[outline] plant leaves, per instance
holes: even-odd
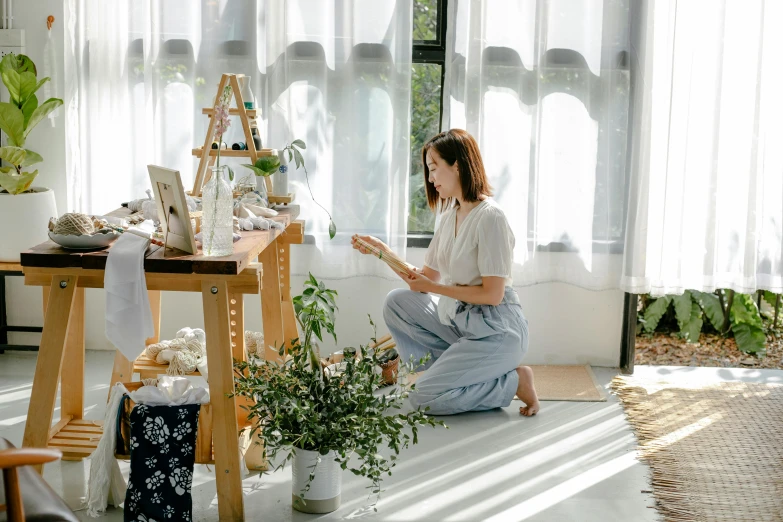
[[[25,138],[24,115],[22,111],[14,104],[5,102],[0,102],[0,127],[6,134],[8,138],[8,145],[22,147],[24,144]]]
[[[648,306],[644,313],[642,321],[643,322],[645,331],[650,332],[655,331],[660,320],[663,316],[668,308],[671,301],[671,296],[663,296],[656,299]]]
[[[735,293],[731,311],[731,319],[733,323],[744,323],[760,329],[764,327],[755,301],[752,296],[745,294]]]
[[[34,110],[24,130],[24,139],[28,136],[31,130],[45,117],[54,110],[63,105],[63,100],[55,98],[50,98]],[[18,143],[19,147],[23,145],[23,143]]]
[[[778,294],[774,294],[773,292],[767,290],[763,290],[763,298],[768,304],[774,308],[775,307]]]
[[[25,101],[21,108],[24,116],[24,125],[26,128],[29,123],[30,118],[32,114],[38,106],[38,101],[37,97],[33,94]]]
[[[306,149],[306,145],[305,144],[302,140],[298,139],[292,142],[292,145],[298,147],[303,150]]]
[[[25,158],[27,154],[26,150],[18,147],[8,146],[4,147],[0,147],[0,159],[1,159],[15,166],[22,165]]]
[[[737,346],[742,352],[762,354],[766,351],[765,347],[766,337],[762,329],[750,325],[746,323],[738,323],[732,325],[732,331],[734,335]]]
[[[701,307],[695,302],[691,302],[690,316],[688,320],[681,328],[681,333],[688,343],[698,343],[703,323],[703,317]]]
[[[303,164],[304,166],[304,160],[302,155],[298,150],[294,149],[294,154],[296,161],[297,169],[299,169]]]
[[[25,55],[21,54],[15,55],[13,52],[4,57],[0,63],[0,75],[9,70],[13,70],[19,73],[28,71],[34,73],[32,74],[37,75],[37,71],[33,61]]]
[[[690,292],[686,289],[682,295],[673,296],[673,300],[675,313],[680,329],[683,330],[684,326],[690,321],[691,313],[691,303],[692,301]]]
[[[30,72],[20,73],[14,70],[8,70],[2,73],[2,80],[9,92],[11,102],[20,108],[30,95],[32,95],[36,88],[36,78],[34,74]]]
[[[263,170],[253,165],[249,164],[242,164],[241,166],[245,167],[253,171],[256,176],[265,177],[266,177],[272,174]]]
[[[23,192],[29,188],[35,178],[38,174],[37,170],[30,172],[24,172],[20,175],[16,174],[14,168],[7,167],[0,169],[0,186],[2,187],[10,193],[15,195]]]
[[[712,325],[716,330],[721,331],[724,320],[724,313],[721,307],[719,299],[714,293],[705,293],[691,290],[691,294],[698,302]]]
[[[336,234],[337,229],[335,223],[332,221],[330,221],[329,230],[329,234],[330,240],[334,238]]]

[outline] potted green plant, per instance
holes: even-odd
[[[378,354],[367,346],[360,346],[357,358],[347,358],[342,373],[324,371],[316,343],[327,333],[336,338],[334,330],[336,292],[327,288],[310,274],[302,294],[293,299],[302,335],[279,349],[279,354],[286,357],[285,362],[235,363],[235,395],[249,399],[248,416],[253,426],[251,436],[263,442],[270,461],[274,461],[279,452],[288,452],[276,470],[291,460],[293,469],[292,501],[294,509],[312,513],[330,512],[340,507],[341,469],[370,479],[372,493],[380,498],[382,477],[390,473],[401,450],[418,442],[418,428],[423,425],[434,427],[443,423],[425,415],[421,410],[396,413],[415,385],[400,388],[399,392],[388,396],[373,393],[382,385],[383,378],[377,370],[379,363]],[[402,376],[412,369],[414,363],[407,363],[401,371]],[[379,453],[388,447],[388,457]]]
[[[306,180],[311,197],[316,204],[328,215],[330,220],[329,231],[330,240],[334,238],[336,234],[336,226],[330,213],[319,203],[315,199],[309,183],[309,177],[301,151],[306,149],[306,144],[301,140],[297,139],[282,149],[278,150],[272,148],[273,154],[270,156],[263,156],[258,158],[254,164],[243,164],[243,166],[253,171],[257,176],[264,177],[268,177],[282,169],[287,173],[287,166],[290,161],[295,160],[296,168],[304,168]]]
[[[47,240],[47,225],[50,218],[57,216],[54,193],[51,189],[31,186],[38,173],[37,169],[31,172],[28,167],[44,160],[40,154],[24,148],[28,135],[36,125],[54,110],[63,104],[62,99],[51,98],[40,104],[35,94],[50,78],[38,80],[35,66],[31,59],[24,55],[7,54],[0,62],[0,76],[9,93],[10,102],[0,102],[0,128],[7,138],[7,145],[0,148],[0,158],[3,162],[0,172],[0,235],[3,239],[0,243],[0,262],[18,262],[21,252]]]

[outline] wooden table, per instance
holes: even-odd
[[[276,220],[286,224],[285,230],[242,232],[242,239],[234,244],[234,254],[220,258],[191,255],[174,249],[150,248],[144,262],[148,290],[154,317],[155,335],[148,343],[159,341],[161,290],[201,292],[206,337],[210,392],[213,415],[213,444],[220,520],[244,520],[238,444],[238,435],[242,417],[234,399],[226,396],[234,390],[232,357],[244,361],[243,294],[261,294],[265,344],[275,346],[298,336],[290,291],[290,245],[303,242],[304,222],[295,221],[299,207],[291,206],[281,211]],[[21,254],[21,259],[26,285],[43,286],[45,318],[23,441],[24,447],[57,447],[71,460],[84,458],[93,452],[102,429],[97,421],[84,421],[84,288],[102,288],[108,250],[79,254],[65,250],[50,241]],[[116,351],[111,383],[132,380],[133,363]],[[51,426],[58,382],[61,381],[61,419],[55,426]],[[111,213],[116,216],[129,215],[125,208]]]

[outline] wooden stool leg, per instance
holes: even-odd
[[[48,437],[52,419],[59,376],[60,375],[70,315],[76,293],[78,276],[60,276],[54,275],[52,279],[39,352],[37,360],[23,442],[23,447],[32,447],[45,448],[48,443]],[[36,469],[40,472],[43,465],[36,465]]]
[[[208,340],[207,353],[210,394],[214,420],[213,443],[215,461],[219,516],[221,520],[244,520],[244,513],[238,443],[238,430],[235,399],[226,395],[234,391],[229,302],[227,283],[223,281],[202,281],[202,294],[205,332]]]
[[[292,301],[290,282],[290,244],[286,244],[278,243],[278,255],[280,278],[282,309],[282,313],[285,342],[290,343],[292,339],[299,338],[295,313]]]
[[[276,239],[273,244],[269,245],[259,256],[259,262],[262,263],[263,270],[261,296],[262,317],[266,360],[280,360],[277,350],[285,340],[283,328],[282,300],[278,254],[278,243]]]
[[[84,411],[84,380],[85,358],[85,339],[84,335],[85,323],[84,311],[85,307],[85,288],[76,288],[69,322],[61,375],[61,417],[68,415],[75,419],[82,419]]]
[[[145,344],[148,346],[160,342],[161,308],[161,291],[157,290],[148,290],[148,297],[150,304],[154,328],[154,336],[146,340]]]

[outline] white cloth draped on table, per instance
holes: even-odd
[[[155,335],[146,283],[144,264],[145,253],[150,241],[131,232],[124,232],[111,246],[106,262],[104,277],[104,287],[106,295],[105,316],[105,333],[108,340],[130,361],[134,361],[145,350],[145,340]],[[149,234],[152,230],[152,222],[146,221],[137,229],[141,232]]]

